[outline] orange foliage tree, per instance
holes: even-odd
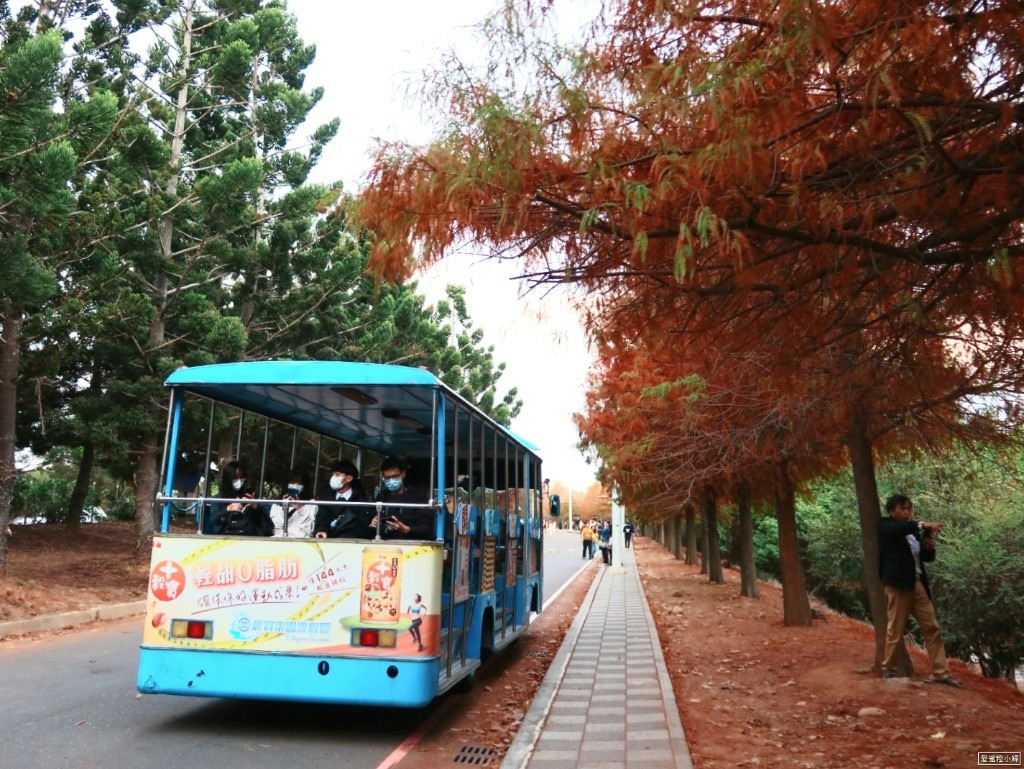
[[[568,526],[571,511],[571,520],[574,527],[581,520],[589,521],[593,518],[610,518],[610,497],[597,482],[590,483],[585,489],[572,488],[565,483],[558,481],[552,481],[551,493],[560,495],[561,521]]]
[[[797,538],[794,497],[797,484],[840,462],[837,443],[828,436],[815,435],[826,425],[830,403],[824,394],[797,382],[787,390],[780,387],[780,379],[769,376],[775,351],[729,352],[724,335],[719,335],[714,345],[669,334],[650,333],[650,327],[623,328],[621,341],[602,347],[599,370],[595,373],[585,413],[576,417],[583,443],[602,457],[602,473],[616,478],[625,502],[639,509],[676,510],[689,504],[702,510],[706,532],[712,535],[704,554],[710,580],[722,581],[716,543],[716,502],[737,489],[737,504],[744,504],[742,490],[752,490],[757,500],[776,502],[784,593],[784,620],[791,625],[807,625],[811,620]],[[754,594],[752,547],[746,549],[749,556],[743,563],[745,594]]]
[[[491,67],[479,77],[458,64],[438,74],[432,98],[448,110],[447,129],[429,147],[382,146],[357,214],[374,235],[373,263],[386,275],[403,276],[466,241],[481,243],[496,258],[521,257],[525,277],[536,283],[574,281],[598,298],[591,330],[607,339],[629,327],[710,345],[725,337],[732,352],[778,350],[763,374],[783,401],[814,386],[827,390],[834,414],[823,415],[814,435],[832,434],[854,463],[865,549],[865,574],[878,627],[873,524],[879,513],[873,474],[874,453],[896,445],[936,445],[966,427],[997,430],[967,398],[1019,391],[1021,382],[1024,189],[1024,38],[1020,34],[1021,0],[953,0],[943,4],[885,0],[725,0],[611,0],[585,44],[569,52],[534,36],[538,16],[550,3],[511,0],[490,28]],[[1008,400],[999,416],[1013,422],[1019,414]]]
[[[844,315],[868,319],[858,329],[851,324],[844,340],[819,349],[801,348],[836,312],[834,299],[783,293],[773,304],[756,297],[758,320],[753,324],[736,296],[706,298],[686,322],[679,320],[687,311],[669,291],[638,284],[625,300],[602,302],[595,312],[602,325],[601,363],[580,428],[587,442],[597,446],[611,477],[628,479],[642,476],[651,463],[685,477],[684,487],[671,489],[684,500],[699,496],[693,486],[734,487],[738,481],[755,481],[763,499],[774,490],[780,534],[780,558],[786,574],[786,621],[805,625],[810,619],[798,557],[793,494],[803,481],[833,466],[849,452],[860,491],[864,572],[880,642],[883,637],[885,614],[882,589],[877,577],[875,525],[879,512],[872,454],[922,446],[936,448],[954,438],[997,438],[1002,425],[983,412],[971,414],[968,398],[1002,388],[1015,389],[1021,349],[1006,333],[999,349],[987,335],[964,330],[958,317],[920,319],[896,297],[850,295],[840,302]],[[658,487],[626,481],[641,497],[658,500]],[[800,305],[800,323],[795,323],[791,306]]]

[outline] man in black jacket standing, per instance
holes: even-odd
[[[887,627],[885,649],[882,663],[884,679],[897,677],[897,649],[909,615],[914,617],[921,631],[932,666],[932,682],[957,687],[963,686],[950,675],[941,632],[936,620],[924,563],[935,560],[935,547],[933,534],[941,528],[940,523],[911,520],[913,505],[908,497],[896,493],[886,501],[885,508],[888,516],[880,519],[878,525],[879,553],[879,576],[885,588],[887,600]]]

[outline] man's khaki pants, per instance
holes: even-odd
[[[917,579],[914,590],[904,590],[888,586],[885,587],[887,602],[887,627],[885,648],[882,666],[884,670],[896,670],[897,666],[896,658],[899,641],[904,632],[908,616],[914,617],[921,631],[932,666],[932,678],[937,679],[945,678],[949,673],[948,665],[940,629],[937,623],[932,603],[920,579]]]

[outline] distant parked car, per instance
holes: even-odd
[[[23,525],[42,524],[47,522],[46,517],[41,515],[35,516],[21,516],[11,519],[10,523],[14,525]]]
[[[106,521],[108,517],[104,510],[97,506],[84,507],[80,520],[83,523],[97,523]]]
[[[81,523],[98,523],[107,521],[109,517],[106,513],[103,508],[96,506],[88,506],[83,509],[80,519]],[[33,516],[20,516],[11,519],[11,524],[16,525],[22,525],[45,524],[49,522],[45,515],[35,515]]]

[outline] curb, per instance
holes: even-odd
[[[118,619],[134,615],[142,615],[145,611],[145,600],[133,602],[105,605],[94,608],[52,615],[46,615],[18,620],[0,622],[0,638],[35,632],[59,630],[97,621]]]

